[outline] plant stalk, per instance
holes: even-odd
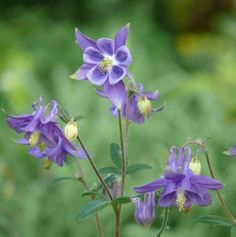
[[[170,209],[166,208],[165,207],[164,214],[161,226],[159,231],[156,237],[160,237],[164,231],[165,231],[168,219],[169,210]]]

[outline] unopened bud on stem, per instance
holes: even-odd
[[[64,131],[64,133],[66,137],[69,141],[71,141],[75,140],[78,134],[78,126],[76,122],[70,122],[65,126]]]

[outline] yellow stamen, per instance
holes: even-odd
[[[105,58],[100,62],[99,67],[102,71],[106,72],[112,65],[112,61],[113,62],[110,58],[106,57],[108,58]]]
[[[35,132],[33,133],[32,133],[29,139],[29,142],[32,147],[37,145],[39,141],[40,136],[40,132]]]
[[[50,169],[52,163],[51,162],[48,158],[47,158],[43,160],[43,168],[46,169]]]
[[[191,170],[193,174],[198,175],[202,174],[201,173],[201,164],[199,159],[197,158],[193,158],[190,163],[189,165],[189,169]]]
[[[142,114],[147,117],[149,117],[151,113],[151,104],[150,100],[148,100],[146,96],[142,97],[139,97],[138,102],[138,108],[141,114]]]
[[[177,190],[177,192],[176,203],[179,210],[180,211],[182,211],[184,208],[185,203],[187,199],[186,198],[184,194],[184,191],[182,190]]]

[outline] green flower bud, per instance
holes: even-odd
[[[142,114],[146,117],[149,117],[151,113],[151,104],[150,100],[148,100],[146,96],[142,97],[139,97],[138,102],[138,108],[141,114]]]
[[[65,126],[64,131],[65,137],[70,141],[71,141],[75,140],[78,134],[78,126],[76,122],[70,122]]]
[[[199,159],[197,158],[192,158],[192,159],[189,165],[189,169],[194,173],[192,174],[199,175],[201,174],[201,164]]]

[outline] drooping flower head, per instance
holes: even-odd
[[[60,166],[62,166],[68,154],[77,157],[82,157],[84,156],[82,151],[69,142],[57,124],[56,117],[58,113],[58,106],[56,101],[51,101],[48,105],[44,105],[42,97],[41,96],[40,100],[32,105],[33,109],[33,113],[17,116],[8,115],[7,122],[10,128],[11,128],[18,133],[24,133],[24,138],[19,140],[17,143],[30,146],[29,153],[31,155],[41,159],[47,158],[46,161],[49,165],[51,161]]]
[[[143,201],[139,198],[133,198],[132,202],[135,204],[135,218],[138,224],[139,224],[146,227],[150,226],[154,221],[155,220],[156,212],[155,213],[156,203],[155,192],[149,192],[144,194],[144,201]]]
[[[131,64],[132,58],[128,48],[125,44],[127,39],[129,28],[128,24],[117,32],[114,39],[105,38],[101,38],[96,41],[90,38],[83,34],[76,28],[76,41],[80,47],[83,51],[83,59],[84,63],[76,72],[72,77],[73,79],[84,80],[88,79],[91,83],[98,86],[103,85],[107,81],[110,85],[114,85],[123,79],[128,73],[127,67]]]
[[[99,95],[103,96],[112,102],[112,106],[110,109],[111,113],[116,117],[120,109],[123,119],[126,115],[128,110],[128,119],[135,123],[142,123],[145,121],[145,117],[150,117],[151,113],[160,111],[162,109],[156,109],[152,108],[151,100],[152,101],[159,99],[159,94],[157,91],[153,92],[143,92],[143,84],[139,84],[132,90],[128,92],[123,81],[121,81],[115,85],[110,85],[107,83],[104,84],[104,89],[97,91]],[[127,94],[131,93],[131,95]]]
[[[161,178],[142,186],[136,187],[133,189],[137,192],[144,193],[162,189],[159,199],[158,205],[161,207],[177,206],[180,211],[186,208],[190,208],[193,204],[200,206],[206,206],[211,204],[212,200],[209,194],[208,190],[218,190],[223,188],[223,184],[218,181],[208,177],[194,174],[192,170],[190,165],[191,159],[191,149],[183,147],[179,149],[171,147],[166,169],[163,176]]]

